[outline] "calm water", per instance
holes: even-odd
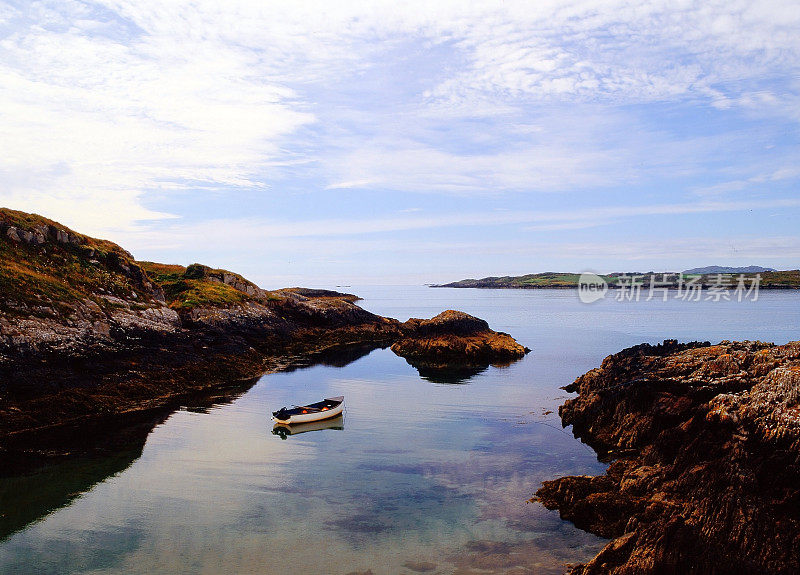
[[[590,450],[561,428],[556,411],[567,395],[559,389],[612,353],[632,344],[674,338],[685,340],[759,339],[781,343],[800,338],[800,293],[762,293],[758,302],[603,302],[580,304],[574,291],[532,291],[367,287],[349,289],[363,296],[365,309],[400,319],[430,316],[452,307],[484,318],[534,350],[523,360],[505,369],[490,368],[459,384],[441,384],[422,379],[410,365],[387,350],[377,350],[342,367],[320,366],[266,376],[235,401],[205,409],[182,409],[154,428],[140,447],[105,460],[73,463],[39,476],[0,482],[6,514],[23,514],[47,498],[62,506],[0,541],[0,573],[283,573],[410,573],[563,573],[565,564],[587,560],[605,544],[603,540],[579,531],[539,505],[526,503],[543,480],[569,474],[597,474],[605,470]],[[273,433],[270,412],[282,406],[345,394],[347,413],[329,428],[282,437]]]

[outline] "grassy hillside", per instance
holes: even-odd
[[[779,288],[800,289],[800,270],[788,270],[784,271],[768,272],[761,273],[761,286],[769,288]]]
[[[138,301],[143,305],[154,298],[156,294],[150,281],[129,253],[114,243],[85,236],[43,217],[7,209],[0,209],[0,306],[7,312],[22,311],[35,314],[49,314],[47,307],[66,312],[78,300],[90,299],[102,307],[113,306],[113,298]]]
[[[515,288],[519,289],[530,288],[570,288],[577,287],[580,275],[576,273],[567,273],[545,272],[546,273],[530,274],[519,276],[488,277],[480,279],[467,279],[433,287],[486,288]]]
[[[480,279],[470,279],[439,285],[432,287],[483,288],[529,289],[542,288],[577,288],[580,274],[574,273],[560,273],[546,272],[537,274],[529,274],[521,276],[488,277]],[[800,289],[800,270],[788,270],[786,271],[764,272],[760,273],[761,280],[760,289]],[[683,280],[687,282],[691,278],[698,277],[697,283],[704,286],[714,285],[718,280],[718,274],[683,274]],[[627,274],[628,276],[636,275],[645,286],[649,285],[650,280],[653,276],[656,282],[664,281],[664,273],[647,272],[640,274]],[[617,285],[621,276],[626,275],[621,273],[614,273],[602,276],[611,288]],[[672,287],[678,287],[679,274],[667,273],[666,279]],[[723,274],[723,278],[735,284],[739,274]],[[744,274],[749,283],[756,274]]]
[[[188,310],[198,307],[227,306],[270,296],[238,274],[197,264],[185,266],[136,261],[130,253],[112,242],[83,235],[44,217],[0,207],[0,310],[8,314],[48,316],[73,312],[77,301],[90,306],[92,302],[104,310],[121,304],[120,300],[136,308],[167,304],[175,310]]]
[[[200,264],[192,264],[188,267],[144,261],[139,263],[151,279],[163,289],[167,303],[172,308],[178,310],[187,310],[199,307],[227,306],[255,299],[261,290],[254,284],[241,276],[225,270],[209,268]],[[251,293],[244,291],[249,288]]]

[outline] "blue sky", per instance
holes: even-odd
[[[108,0],[59,2],[0,2],[0,204],[49,216],[83,232],[117,241],[139,258],[186,264],[196,261],[239,271],[264,286],[439,282],[464,278],[549,271],[677,270],[711,264],[800,267],[800,6],[795,2],[484,2],[317,2]]]

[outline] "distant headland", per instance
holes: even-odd
[[[647,289],[651,284],[661,287],[679,289],[684,282],[691,282],[696,286],[710,287],[721,283],[734,284],[740,277],[750,283],[757,279],[760,289],[800,289],[800,270],[788,270],[780,271],[758,266],[737,267],[709,266],[702,268],[696,268],[680,272],[618,272],[596,276],[605,281],[609,288],[621,287],[634,279]],[[434,284],[429,287],[468,288],[523,289],[560,289],[579,288],[581,273],[545,272],[518,276],[492,276],[479,279],[466,279],[443,284]]]

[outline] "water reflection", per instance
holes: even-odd
[[[372,343],[358,343],[333,347],[310,355],[295,358],[291,365],[284,368],[281,372],[288,373],[301,369],[319,365],[331,367],[344,367],[368,355],[373,351],[380,348],[385,348],[387,345]]]
[[[409,358],[405,358],[406,362],[416,369],[422,379],[439,384],[462,384],[467,383],[477,375],[483,373],[491,366],[500,368],[509,366],[520,360],[513,360],[509,362],[482,363],[474,362],[458,363],[460,362],[443,362],[422,360]]]
[[[250,390],[261,379],[258,377],[234,382],[215,390],[188,395],[163,408],[106,419],[94,420],[25,434],[5,441],[0,447],[0,541],[57,510],[66,506],[98,484],[125,471],[142,455],[143,448],[153,430],[177,411],[205,415],[222,406],[230,404]],[[343,367],[367,355],[378,345],[357,345],[334,349],[308,357],[298,357],[286,373],[316,365]],[[289,430],[273,430],[274,434],[283,438],[318,429],[344,429],[344,420],[341,416],[330,420],[293,427]]]
[[[141,455],[148,437],[156,427],[166,421],[175,409],[204,414],[213,406],[228,405],[258,383],[257,378],[235,382],[221,390],[188,396],[181,400],[189,405],[166,407],[107,419],[91,420],[77,424],[60,426],[13,437],[7,441],[0,452],[0,541],[47,515],[67,505],[99,483],[128,469]]]
[[[421,378],[432,383],[443,384],[463,384],[468,383],[470,379],[477,375],[486,371],[489,366],[482,366],[434,365],[409,362],[412,366],[416,368]]]
[[[449,304],[489,320],[492,326],[512,333],[537,351],[505,369],[486,368],[454,377],[470,385],[423,385],[416,370],[387,350],[350,350],[350,355],[323,358],[323,365],[267,375],[233,403],[208,409],[192,401],[151,430],[143,449],[135,442],[115,460],[104,458],[104,469],[81,457],[85,481],[66,486],[66,477],[82,475],[65,469],[53,473],[53,485],[19,483],[2,502],[21,513],[20,492],[55,490],[61,495],[15,523],[19,525],[66,500],[69,504],[0,542],[0,573],[91,573],[95,575],[127,573],[284,573],[286,564],[303,573],[396,575],[417,573],[505,575],[528,573],[564,573],[566,564],[587,561],[607,542],[578,530],[537,503],[527,503],[542,481],[565,475],[600,475],[606,468],[587,447],[562,430],[555,412],[565,397],[559,389],[621,347],[690,331],[685,339],[723,339],[740,334],[776,340],[774,333],[795,333],[800,317],[796,299],[758,300],[761,312],[747,316],[743,307],[698,303],[714,322],[693,323],[699,308],[669,303],[584,306],[573,294],[506,291],[496,294],[466,289],[447,293]],[[300,433],[282,442],[272,435],[271,411],[300,397],[347,396],[346,433]],[[396,299],[403,305],[432,302],[446,292],[427,290]],[[407,311],[377,310],[392,315],[423,315],[416,307]],[[360,359],[341,368],[327,367],[355,357]]]
[[[340,415],[333,418],[320,421],[306,423],[287,425],[289,424],[276,423],[272,430],[272,434],[278,436],[284,440],[289,436],[315,431],[328,430],[337,430],[339,431],[344,429],[344,416]]]
[[[113,455],[101,456],[89,456],[79,459],[71,459],[48,465],[34,473],[20,476],[0,477],[0,542],[15,532],[56,510],[69,504],[76,498],[107,478],[122,472],[140,457],[144,443],[144,436],[140,443]]]

